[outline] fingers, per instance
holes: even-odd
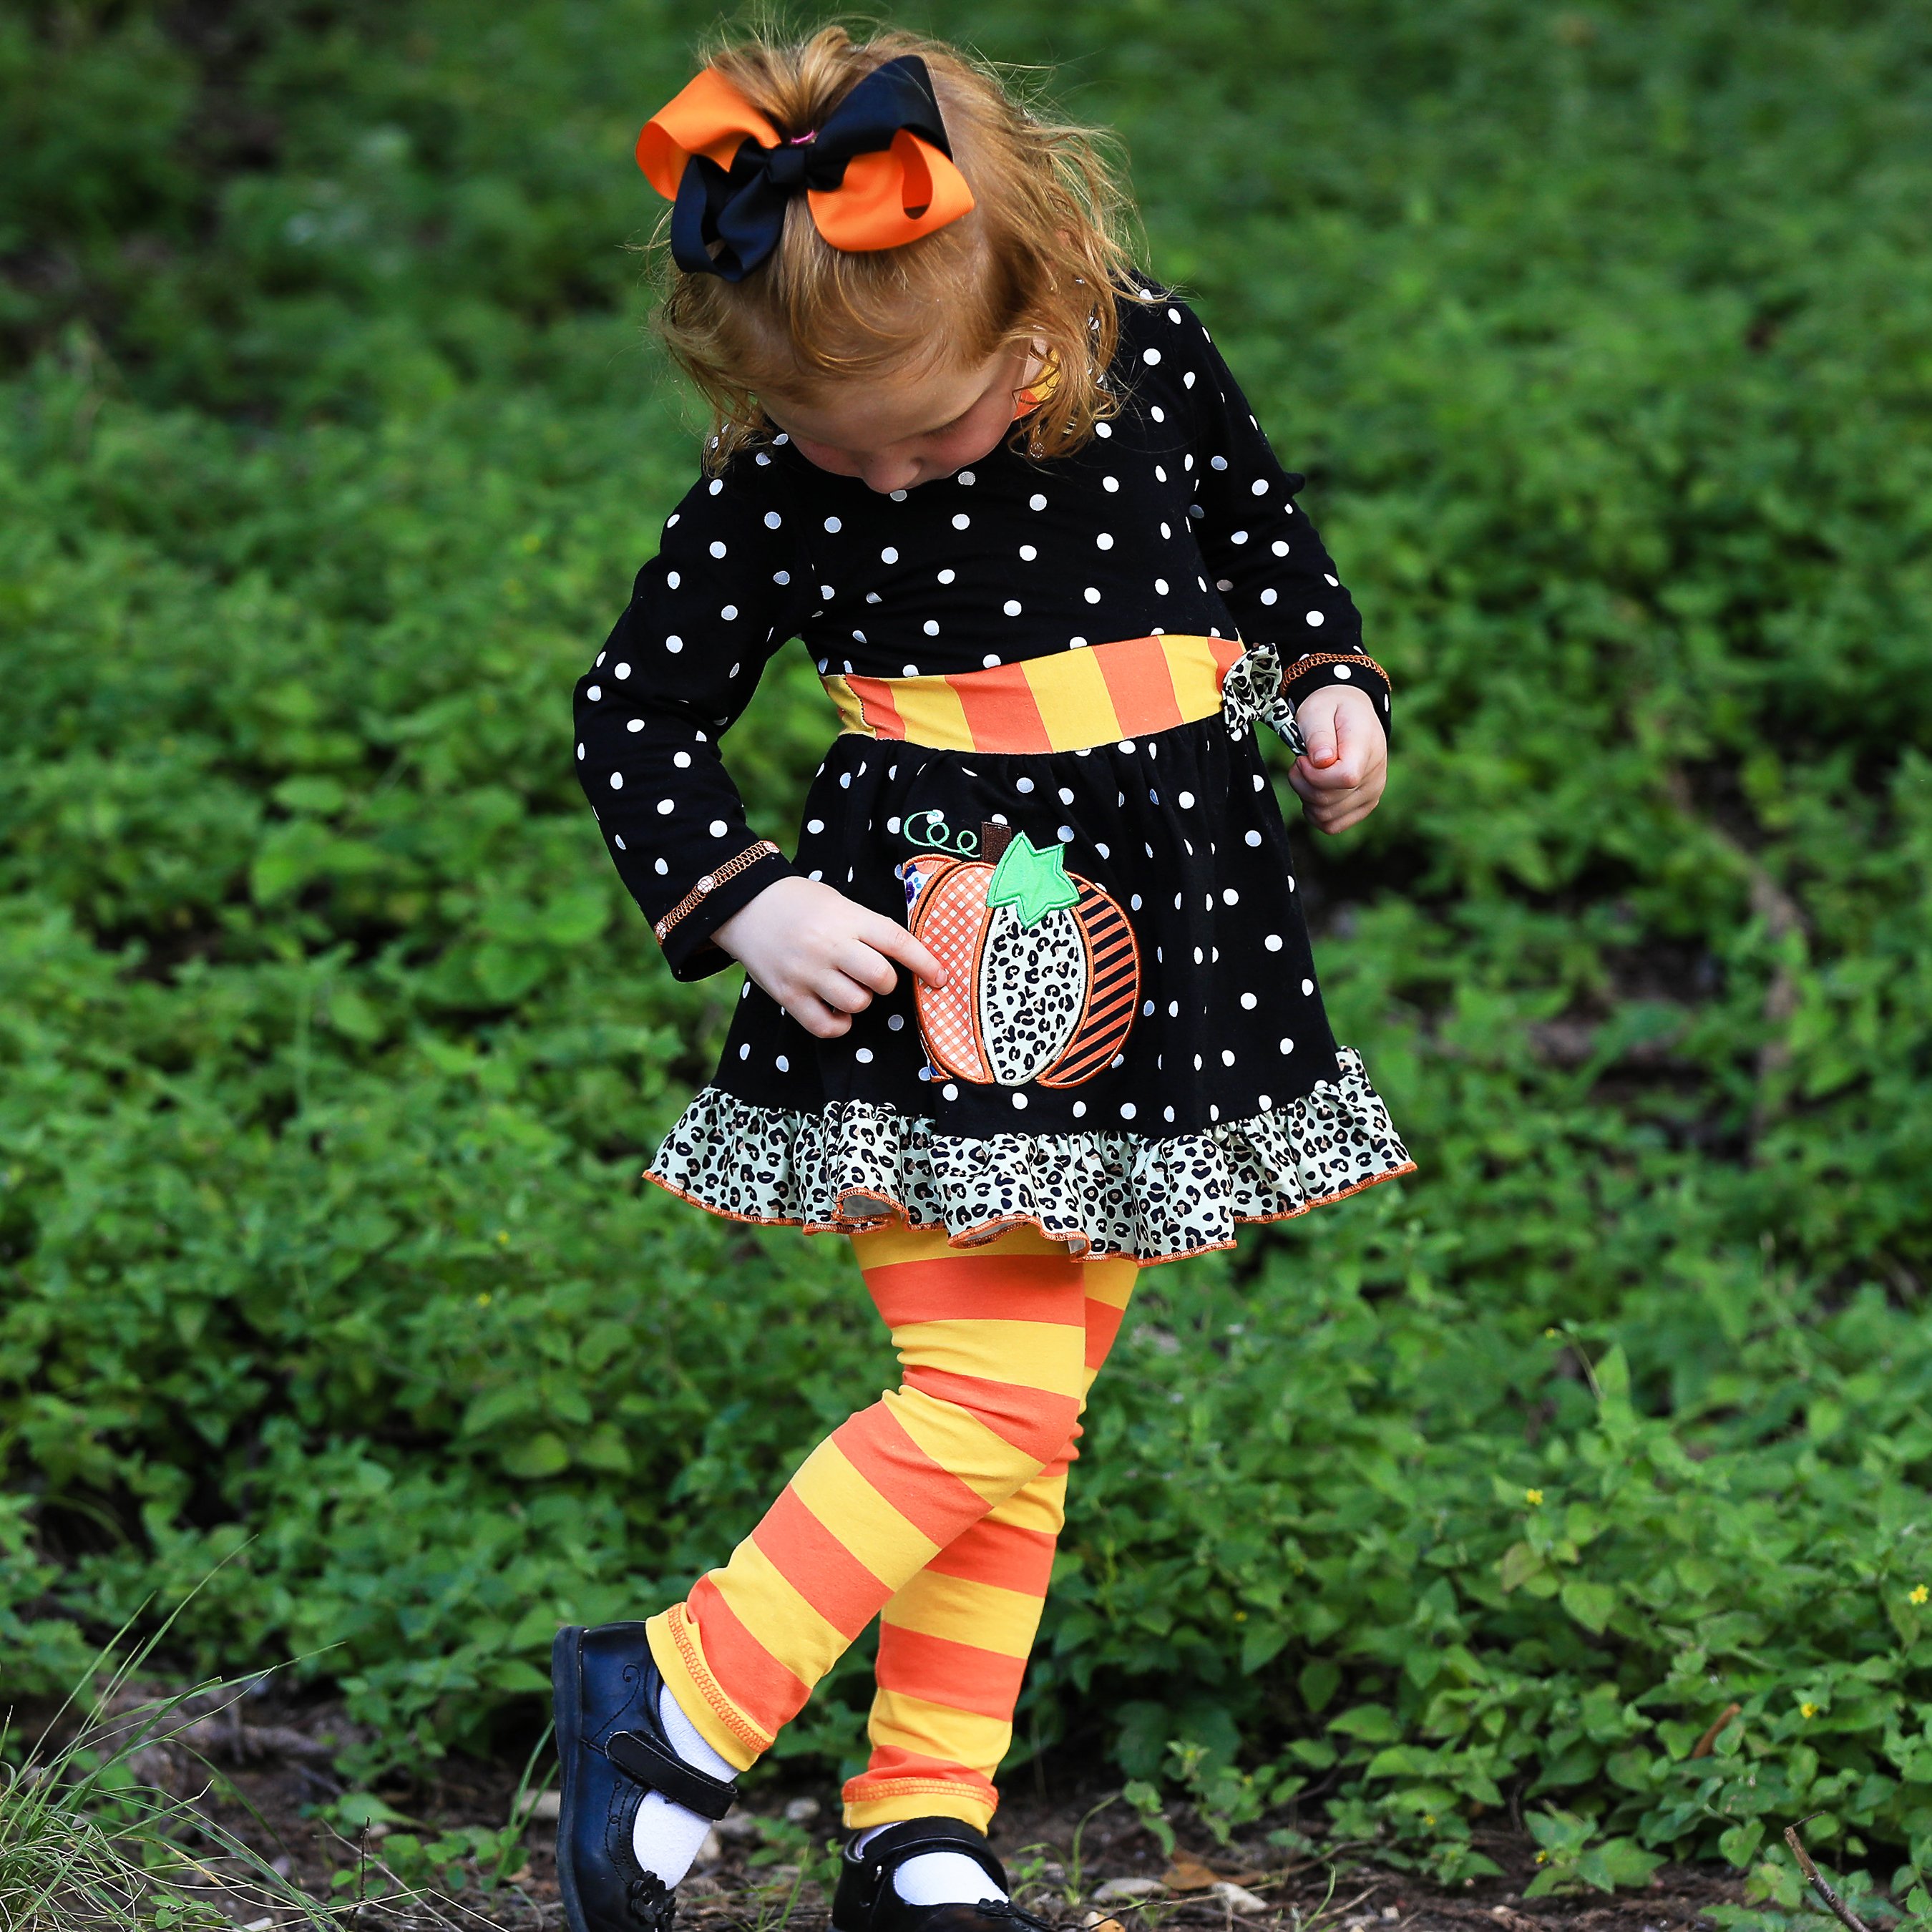
[[[1325,692],[1318,692],[1306,700],[1296,715],[1306,748],[1303,761],[1317,770],[1324,770],[1333,765],[1337,755],[1337,741],[1334,706]]]
[[[943,966],[927,947],[905,928],[879,917],[864,928],[861,935],[865,943],[890,958],[897,960],[924,982],[936,987],[944,985],[947,976]],[[886,968],[887,983],[878,990],[889,992],[892,982],[890,968]]]

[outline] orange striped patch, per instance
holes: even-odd
[[[1050,1580],[1058,1540],[1052,1534],[987,1519],[964,1532],[928,1563],[923,1574],[936,1574],[1045,1598]]]
[[[1212,715],[1220,709],[1221,680],[1245,648],[1239,640],[1173,634],[1112,641],[967,673],[894,679],[837,674],[824,679],[845,733],[907,740],[936,748],[1018,754],[1083,749],[1166,730]]]
[[[964,1409],[1002,1441],[1042,1466],[1064,1448],[1077,1419],[1081,1404],[1076,1397],[915,1363],[904,1371],[904,1387]]]
[[[820,1522],[788,1484],[752,1532],[751,1540],[792,1587],[850,1642],[862,1632],[888,1592],[888,1586],[856,1558],[830,1528]]]
[[[861,1270],[867,1291],[889,1328],[944,1320],[976,1319],[1030,1322],[1070,1328],[1082,1326],[1090,1312],[1076,1264],[1062,1258],[996,1256],[949,1253],[942,1257],[890,1264]]]
[[[730,1685],[731,1698],[756,1726],[772,1736],[802,1708],[809,1694],[809,1686],[779,1661],[740,1622],[708,1575],[694,1587],[688,1603],[688,1612],[698,1631],[706,1662],[721,1683]]]
[[[857,1472],[880,1494],[883,1504],[896,1511],[932,1543],[944,1548],[966,1526],[985,1514],[987,1502],[961,1478],[934,1462],[880,1404],[875,1404],[840,1424],[831,1438]]]

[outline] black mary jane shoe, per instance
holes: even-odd
[[[552,1670],[556,1728],[562,1775],[556,1847],[558,1878],[569,1932],[670,1932],[676,1907],[675,1891],[638,1865],[633,1850],[633,1822],[641,1798],[652,1790],[713,1821],[724,1818],[737,1796],[735,1783],[714,1778],[684,1762],[667,1739],[658,1713],[662,1678],[651,1659],[643,1622],[561,1628],[553,1645]]]
[[[880,1828],[860,1852],[855,1848],[863,1832],[854,1832],[847,1839],[831,1912],[832,1932],[1052,1932],[1046,1924],[998,1895],[1008,1890],[1004,1869],[982,1833],[959,1820],[937,1816],[909,1820]],[[988,1896],[975,1903],[914,1905],[898,1895],[893,1875],[909,1858],[931,1852],[962,1852],[976,1862],[992,1882]]]

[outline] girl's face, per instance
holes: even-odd
[[[873,490],[885,494],[951,476],[994,451],[1012,428],[1017,393],[1039,369],[1039,359],[1004,348],[976,368],[884,378],[818,392],[809,401],[762,395],[764,412],[813,465],[834,474],[860,478]]]

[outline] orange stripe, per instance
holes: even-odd
[[[860,1563],[788,1485],[752,1533],[752,1539],[790,1586],[849,1642],[857,1636],[892,1593],[889,1586]]]
[[[1084,1366],[1095,1370],[1102,1365],[1118,1335],[1126,1310],[1090,1299],[1086,1304],[1087,1344]]]
[[[957,694],[976,749],[1012,753],[1045,752],[1053,748],[1023,663],[950,676],[946,680]]]
[[[881,1405],[875,1404],[839,1426],[832,1438],[853,1466],[895,1510],[934,1544],[943,1547],[986,1511],[987,1502],[962,1480],[932,1460]]]
[[[1080,1407],[1078,1398],[921,1364],[913,1364],[904,1371],[904,1386],[964,1409],[999,1438],[1041,1464],[1059,1452],[1071,1432]]]
[[[773,1735],[802,1708],[809,1694],[809,1687],[772,1655],[738,1619],[709,1576],[700,1580],[690,1595],[687,1613],[697,1627],[705,1661],[722,1688],[751,1720],[769,1735]]]
[[[1162,639],[1126,640],[1102,649],[1100,660],[1124,735],[1144,736],[1184,722]]]
[[[932,1260],[895,1263],[862,1271],[867,1291],[889,1327],[946,1319],[1000,1319],[1074,1327],[1084,1318],[1074,1298],[1080,1292],[1076,1263],[1061,1258],[959,1254]]]
[[[986,1519],[964,1532],[926,1565],[926,1574],[936,1574],[991,1585],[1044,1599],[1049,1586],[1057,1539],[1046,1533]]]
[[[908,1694],[939,1706],[1010,1722],[1024,1676],[1026,1660],[890,1624],[881,1624],[875,1676],[879,1688]]]
[[[994,1789],[989,1780],[980,1774],[965,1771],[952,1761],[914,1751],[900,1745],[875,1747],[865,1773],[848,1781],[842,1796],[848,1804],[860,1801],[876,1786],[901,1779],[940,1780],[993,1800]]]
[[[1224,680],[1228,671],[1244,652],[1246,646],[1240,639],[1210,638],[1208,640],[1219,674],[1217,682]]]
[[[851,676],[846,680],[860,704],[862,716],[875,736],[904,740],[906,733],[890,692],[891,680],[866,676]]]

